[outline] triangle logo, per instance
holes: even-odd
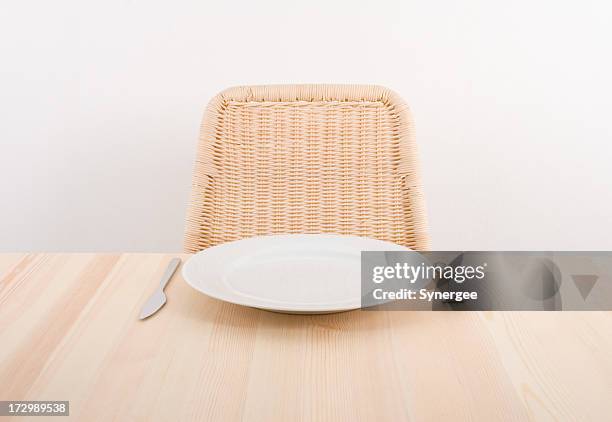
[[[587,297],[590,293],[597,281],[599,277],[596,275],[572,275],[572,280],[573,278],[574,283],[580,292],[582,297],[586,300]]]

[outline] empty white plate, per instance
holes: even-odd
[[[232,303],[279,312],[294,313],[326,313],[344,311],[361,308],[360,251],[406,251],[411,249],[392,243],[363,237],[333,235],[292,235],[260,236],[227,243],[206,249],[191,257],[183,266],[182,273],[186,282],[195,289],[211,297]]]

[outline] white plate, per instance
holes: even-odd
[[[182,273],[186,282],[195,289],[211,297],[237,304],[279,312],[296,313],[326,313],[344,311],[361,308],[361,275],[360,251],[406,251],[410,249],[393,243],[367,238],[353,236],[300,234],[294,235],[260,236],[223,244],[203,250],[190,258],[183,266]]]

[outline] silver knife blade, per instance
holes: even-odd
[[[167,298],[163,290],[170,280],[181,262],[180,258],[173,258],[168,265],[160,281],[160,285],[143,306],[139,317],[141,320],[145,319],[154,314],[162,307],[166,304]]]

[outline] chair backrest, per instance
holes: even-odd
[[[390,241],[419,250],[426,250],[429,246],[412,123],[407,106],[395,93],[383,87],[354,85],[273,85],[235,87],[221,92],[208,105],[202,124],[185,235],[185,252],[194,252],[225,242],[258,235],[300,233],[328,233],[358,235]]]

